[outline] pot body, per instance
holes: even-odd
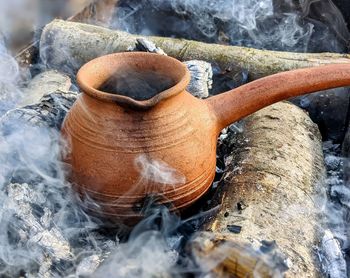
[[[141,110],[135,110],[118,104],[97,99],[85,93],[81,94],[69,112],[63,124],[62,134],[68,143],[69,150],[65,160],[72,166],[71,178],[75,187],[82,197],[84,206],[90,211],[112,218],[130,218],[142,215],[142,209],[149,198],[156,198],[158,203],[168,205],[172,204],[172,209],[182,209],[188,206],[205,193],[214,179],[216,162],[216,144],[217,136],[215,120],[210,112],[210,107],[188,93],[184,91],[164,101],[161,101],[151,109]]]
[[[83,200],[83,205],[90,211],[107,216],[111,220],[118,218],[129,219],[142,216],[142,210],[150,199],[156,198],[157,203],[168,205],[172,204],[174,209],[183,209],[191,204],[206,192],[214,178],[216,157],[216,140],[221,129],[236,121],[269,105],[288,98],[322,90],[350,85],[350,63],[337,64],[296,70],[281,73],[260,79],[225,93],[203,100],[197,99],[184,90],[189,82],[190,76],[186,66],[177,60],[167,56],[148,53],[133,52],[107,55],[93,60],[83,66],[78,72],[77,81],[83,92],[67,115],[62,128],[63,137],[68,141],[70,148],[66,160],[72,167],[71,179]],[[151,87],[158,88],[156,94],[148,94],[145,86],[131,80],[138,80],[142,75],[142,81],[148,80]],[[122,84],[126,82],[128,86],[127,92],[116,86],[108,87],[104,84]],[[157,86],[167,79],[167,86]]]

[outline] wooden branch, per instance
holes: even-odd
[[[280,102],[257,112],[245,120],[244,132],[229,139],[233,151],[226,159],[227,168],[223,187],[219,187],[217,198],[222,198],[221,211],[206,227],[215,234],[235,242],[250,244],[256,249],[261,249],[261,243],[275,241],[281,252],[289,258],[291,266],[287,276],[294,277],[315,277],[319,270],[314,250],[318,243],[318,226],[323,222],[317,213],[318,209],[316,202],[321,184],[325,174],[321,140],[318,128],[310,119],[306,113],[297,107],[287,102]],[[227,274],[235,274],[231,268]]]
[[[69,91],[71,85],[71,81],[69,77],[56,71],[45,71],[35,76],[29,83],[26,88],[22,88],[23,96],[18,105],[20,106],[24,106],[38,103],[42,97],[48,94],[58,91]]]
[[[181,39],[154,37],[148,37],[159,47],[163,49],[169,56],[175,57],[181,60],[204,60],[218,65],[223,69],[230,69],[234,71],[248,70],[250,74],[250,79],[255,79],[275,73],[292,69],[315,66],[333,63],[350,63],[350,55],[346,54],[324,53],[298,53],[271,51],[234,46],[211,44]],[[79,23],[70,22],[61,20],[55,20],[49,24],[45,28],[42,35],[40,44],[41,58],[52,68],[63,68],[71,73],[75,73],[79,67],[88,61],[99,56],[110,53],[126,51],[136,43],[136,39],[144,37],[139,35],[133,35],[120,31],[113,31],[105,28]]]

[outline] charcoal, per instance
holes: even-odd
[[[9,200],[11,204],[10,208],[14,211],[14,215],[20,220],[22,230],[27,232],[29,240],[28,241],[29,246],[36,245],[43,249],[45,253],[49,255],[52,260],[60,261],[61,260],[68,260],[72,259],[72,255],[69,244],[65,239],[58,229],[53,226],[49,231],[47,228],[47,219],[43,218],[43,222],[34,215],[32,209],[31,204],[39,204],[45,202],[45,197],[39,192],[34,190],[27,184],[9,184],[7,188]]]
[[[63,233],[62,228],[56,223],[57,219],[54,213],[57,208],[53,205],[47,192],[43,191],[39,186],[27,184],[17,184],[11,183],[6,186],[5,190],[8,196],[7,200],[4,206],[11,216],[10,221],[13,225],[18,235],[17,238],[12,240],[18,245],[24,246],[30,250],[37,250],[35,263],[39,264],[39,268],[30,272],[30,266],[26,265],[24,269],[28,273],[28,277],[45,277],[62,276],[65,272],[65,266],[70,266],[68,273],[76,273],[76,275],[89,275],[93,273],[104,259],[108,257],[111,251],[115,246],[115,242],[108,238],[97,233],[88,233],[89,227],[84,227],[83,222],[81,228],[81,233],[77,233],[68,240]],[[38,205],[42,206],[44,212],[40,217],[34,213],[33,208]],[[85,253],[79,259],[75,256],[81,253],[84,249]],[[76,215],[75,221],[81,221],[80,217]],[[57,191],[57,194],[65,195],[64,191],[62,192]],[[75,264],[77,269],[72,268]],[[95,246],[98,249],[94,250]]]
[[[318,92],[292,99],[292,102],[302,108],[308,111],[311,119],[319,126],[322,136],[327,140],[332,140],[335,142],[342,142],[348,128],[348,108],[350,103],[349,100],[349,88],[337,88]]]

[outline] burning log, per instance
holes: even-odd
[[[234,72],[239,72],[244,69],[249,71],[251,80],[283,71],[299,68],[309,67],[334,63],[350,63],[350,55],[346,54],[324,53],[298,53],[271,51],[261,50],[243,47],[212,44],[180,39],[156,37],[149,37],[156,45],[164,50],[168,55],[183,60],[203,60],[218,65],[223,69],[229,69]],[[47,25],[43,31],[40,43],[40,52],[41,57],[48,67],[62,70],[73,75],[85,63],[101,55],[116,52],[126,51],[131,47],[135,45],[137,39],[146,36],[133,35],[120,31],[114,31],[101,27],[59,20],[55,20]]]
[[[232,241],[252,244],[257,249],[261,248],[261,242],[275,242],[292,263],[288,275],[295,277],[310,277],[318,272],[319,267],[314,254],[314,249],[317,245],[318,227],[320,219],[317,215],[317,201],[319,186],[324,176],[324,170],[321,140],[318,128],[302,110],[287,102],[280,102],[256,113],[246,119],[244,132],[228,139],[233,149],[232,153],[226,158],[225,162],[227,169],[223,179],[223,187],[218,187],[217,198],[222,198],[221,210],[214,220],[208,224],[208,229],[212,231],[219,236],[223,236]],[[234,273],[234,269],[228,269],[229,273]]]

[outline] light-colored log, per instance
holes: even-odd
[[[326,53],[298,53],[284,52],[261,50],[243,47],[212,44],[181,39],[156,37],[147,37],[166,52],[169,56],[175,57],[183,61],[188,60],[202,60],[216,64],[225,69],[230,69],[237,72],[243,69],[248,70],[250,79],[255,79],[275,73],[297,68],[301,68],[333,63],[350,63],[350,55],[346,54]],[[110,30],[102,27],[60,20],[55,20],[46,26],[42,34],[40,45],[40,55],[43,60],[49,67],[59,69],[74,74],[85,63],[99,56],[110,53],[126,51],[136,43],[136,39],[144,37],[139,35],[133,35],[125,32]]]
[[[303,110],[287,102],[280,102],[257,112],[246,119],[243,133],[228,139],[231,143],[232,152],[226,159],[226,173],[224,177],[224,184],[219,190],[217,196],[222,196],[222,206],[220,211],[213,221],[208,224],[208,229],[217,235],[233,242],[250,245],[256,249],[260,249],[262,242],[271,242],[275,241],[280,251],[287,257],[290,269],[286,272],[287,277],[317,277],[320,270],[315,251],[323,235],[318,232],[323,219],[318,214],[320,207],[319,200],[322,200],[324,174],[325,174],[321,140],[318,128]],[[228,269],[226,274],[236,274],[233,269]]]

